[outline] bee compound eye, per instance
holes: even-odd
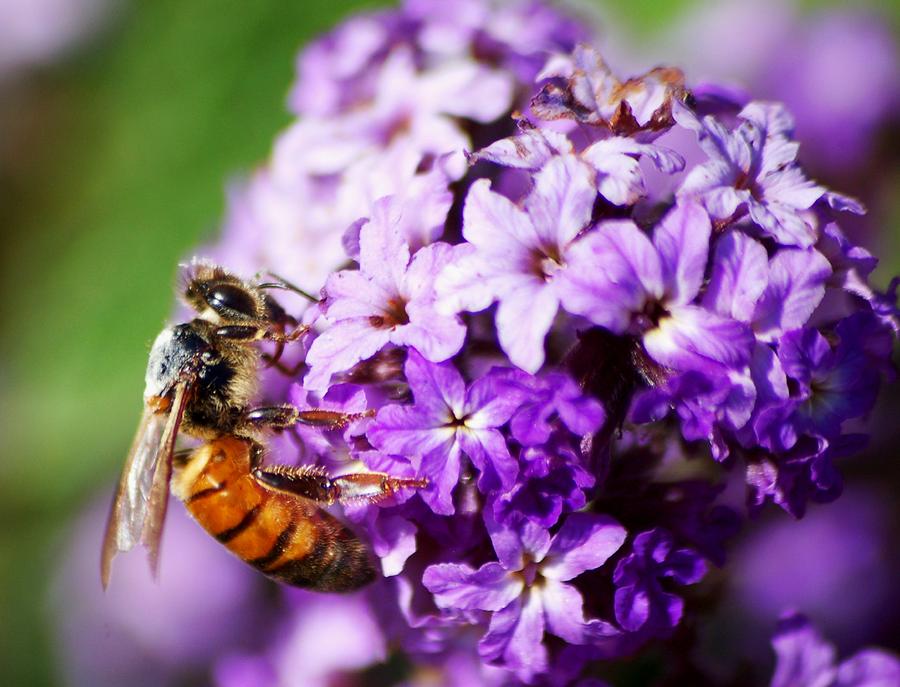
[[[206,299],[210,307],[217,312],[223,315],[235,313],[248,317],[256,316],[257,302],[247,290],[235,284],[221,283],[210,288],[206,295]]]

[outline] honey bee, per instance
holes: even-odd
[[[188,267],[182,293],[185,300],[199,315],[190,321],[164,328],[152,345],[145,379],[144,410],[112,503],[101,553],[101,583],[108,586],[113,558],[140,543],[148,550],[151,570],[157,574],[160,544],[170,489],[185,505],[197,522],[241,559],[278,581],[319,591],[336,592],[355,590],[376,576],[365,545],[347,527],[321,507],[335,502],[353,500],[378,501],[404,488],[424,488],[425,480],[396,478],[382,473],[360,473],[331,477],[317,467],[263,466],[263,432],[284,429],[298,423],[336,429],[361,416],[319,409],[300,410],[291,405],[250,406],[258,387],[258,371],[263,355],[253,342],[270,340],[277,346],[269,361],[277,362],[283,345],[302,336],[309,328],[298,324],[264,289],[292,287],[282,282],[267,284],[246,282],[215,265],[200,263]],[[205,442],[186,455],[174,449],[180,432]]]

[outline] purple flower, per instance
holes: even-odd
[[[582,573],[600,567],[622,546],[626,532],[618,523],[607,517],[584,513],[569,516],[558,533],[551,537],[544,528],[526,524],[520,531],[505,530],[494,533],[493,542],[499,561],[485,564],[476,570],[465,564],[446,563],[432,566],[426,570],[423,581],[441,608],[488,611],[492,614],[489,628],[479,644],[479,653],[488,662],[507,666],[527,681],[547,668],[547,651],[542,642],[545,630],[571,643],[578,644],[585,640],[585,623],[582,597],[576,588],[568,583]]]
[[[536,372],[545,360],[543,341],[558,310],[560,274],[565,273],[570,245],[589,221],[596,194],[589,169],[573,156],[552,157],[536,176],[534,188],[521,209],[499,193],[491,191],[487,180],[478,180],[469,190],[463,213],[463,235],[467,242],[454,251],[453,259],[440,276],[436,285],[442,312],[479,311],[499,300],[496,321],[500,344],[513,363],[529,372]]]
[[[680,597],[664,590],[660,581],[664,578],[670,578],[676,583],[682,585],[695,584],[703,578],[706,572],[705,562],[691,548],[676,549],[670,534],[662,529],[656,528],[636,535],[632,545],[632,552],[618,562],[613,579],[617,587],[615,594],[615,615],[620,625],[629,632],[641,631],[652,634],[665,634],[679,624],[683,611],[684,602]]]
[[[415,346],[426,358],[436,361],[444,360],[455,354],[463,344],[466,329],[457,317],[439,314],[435,309],[434,277],[450,259],[450,247],[443,243],[435,243],[424,247],[411,256],[408,244],[394,215],[389,214],[390,198],[379,202],[378,213],[360,231],[360,270],[345,270],[330,276],[324,289],[324,314],[330,325],[313,343],[306,358],[311,369],[305,380],[305,387],[318,390],[326,388],[332,375],[372,356],[387,344]]]
[[[741,323],[693,304],[702,284],[707,258],[711,228],[707,214],[698,204],[678,203],[666,216],[655,232],[653,242],[631,221],[619,220],[605,222],[574,245],[570,252],[568,267],[561,275],[560,298],[565,308],[617,333],[641,334],[646,351],[661,364],[677,369],[741,368],[749,358],[752,336],[748,328]]]
[[[305,173],[325,175],[338,173],[359,159],[381,154],[387,148],[398,146],[412,151],[418,161],[427,156],[435,157],[450,153],[457,157],[456,177],[463,173],[463,151],[470,147],[469,138],[454,118],[462,116],[484,124],[495,120],[512,107],[513,82],[509,75],[462,57],[444,62],[425,72],[419,72],[413,52],[403,47],[395,47],[378,70],[373,100],[337,116],[301,119],[282,136],[276,151],[275,165],[293,169],[296,176]]]
[[[684,160],[677,152],[649,143],[641,143],[627,137],[613,137],[604,139],[590,145],[577,155],[591,168],[598,193],[614,205],[628,205],[636,202],[645,195],[644,176],[640,164],[641,157],[649,159],[660,171],[671,174],[684,168]],[[564,134],[550,130],[536,129],[524,122],[519,122],[521,132],[516,136],[498,141],[471,156],[476,160],[487,160],[501,165],[519,169],[537,170],[544,166],[554,155],[569,155],[575,153],[575,146]]]
[[[595,477],[581,464],[578,450],[559,442],[552,442],[546,447],[524,447],[519,454],[520,471],[515,485],[507,492],[494,499],[491,509],[495,520],[509,526],[519,523],[525,518],[545,528],[550,528],[556,524],[563,513],[576,511],[584,507],[587,501],[585,490],[595,486]]]
[[[519,373],[511,375],[508,380],[523,392],[522,402],[510,423],[511,435],[520,443],[527,446],[536,446],[547,442],[554,427],[553,421],[558,420],[572,433],[580,438],[598,430],[606,417],[601,404],[595,399],[586,395],[568,375],[560,372],[553,372],[538,377]]]
[[[865,649],[838,664],[835,648],[824,640],[803,615],[791,614],[780,620],[772,642],[777,658],[776,668],[771,683],[771,687],[889,687],[900,683],[900,658],[890,653],[876,649]]]
[[[713,219],[730,220],[739,208],[745,207],[751,218],[765,233],[784,245],[807,247],[815,243],[817,235],[813,223],[804,213],[820,199],[824,199],[835,208],[860,213],[864,211],[855,201],[826,192],[825,188],[807,179],[796,161],[798,144],[790,139],[793,129],[793,120],[781,106],[753,102],[746,106],[739,115],[741,124],[732,132],[710,115],[700,120],[687,108],[680,106],[673,111],[679,124],[696,132],[701,146],[709,158],[708,162],[693,169],[682,184],[679,195],[700,198]]]
[[[792,248],[779,250],[770,260],[762,244],[741,232],[733,231],[722,237],[717,243],[710,282],[703,300],[705,306],[724,316],[729,316],[752,325],[757,338],[762,341],[772,341],[783,333],[805,325],[824,297],[826,284],[832,273],[828,260],[815,249]]]
[[[467,387],[461,375],[450,363],[436,364],[428,362],[414,350],[410,350],[404,372],[414,399],[413,405],[388,405],[380,409],[367,435],[373,445],[385,452],[409,457],[416,467],[417,474],[430,480],[430,486],[422,492],[423,497],[436,513],[453,514],[452,492],[459,481],[462,468],[461,457],[465,453],[480,472],[478,485],[481,490],[510,489],[519,470],[515,460],[510,454],[505,439],[498,428],[505,424],[521,402],[520,397],[507,383],[505,371],[491,371]]]

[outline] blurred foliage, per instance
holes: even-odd
[[[56,681],[44,616],[46,578],[54,573],[67,522],[81,504],[108,488],[119,467],[139,413],[147,348],[171,309],[175,267],[197,243],[212,235],[222,211],[226,181],[265,157],[275,133],[290,120],[283,105],[298,46],[357,8],[385,3],[356,0],[148,0],[123,6],[112,27],[86,52],[53,69],[45,69],[13,87],[14,100],[0,103],[0,121],[8,136],[0,142],[0,205],[3,209],[2,297],[4,325],[0,339],[0,415],[4,455],[0,463],[0,656],[4,685],[45,685]],[[606,2],[611,23],[646,32],[664,25],[691,1],[633,0],[626,4]]]

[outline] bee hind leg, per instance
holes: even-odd
[[[373,503],[386,499],[403,488],[422,488],[427,486],[427,480],[422,478],[396,478],[384,473],[353,473],[330,478],[320,467],[309,467],[272,466],[255,468],[252,474],[262,484],[270,488],[302,496],[324,504],[343,503],[358,501]]]

